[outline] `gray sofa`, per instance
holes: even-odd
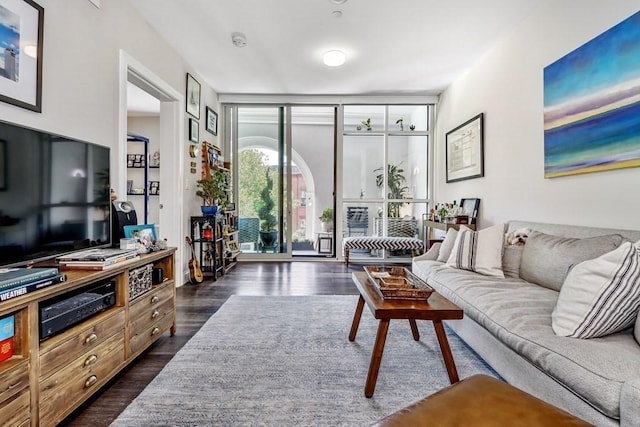
[[[581,339],[556,336],[551,325],[551,316],[560,292],[522,279],[520,267],[527,266],[529,279],[535,267],[542,275],[547,274],[556,257],[569,258],[573,255],[564,248],[555,254],[553,248],[534,256],[524,251],[505,250],[503,257],[504,278],[484,276],[470,271],[452,268],[437,260],[438,245],[427,253],[413,259],[412,271],[464,310],[465,318],[459,321],[450,321],[446,324],[469,345],[509,383],[598,426],[640,426],[640,346],[634,337],[633,328],[600,338]],[[546,234],[582,239],[616,233],[633,242],[640,241],[640,231],[619,230],[517,221],[510,221],[507,232],[526,227]]]

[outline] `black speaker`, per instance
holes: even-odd
[[[112,213],[111,217],[112,221],[111,227],[112,233],[112,247],[120,247],[120,239],[125,237],[124,232],[124,225],[137,225],[137,215],[133,203],[129,201],[116,201],[118,200],[112,202]]]

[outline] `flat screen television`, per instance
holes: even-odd
[[[24,265],[72,251],[91,247],[108,246],[110,242],[110,148],[0,121],[0,266]]]

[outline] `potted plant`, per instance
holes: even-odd
[[[256,202],[256,209],[260,222],[260,238],[263,250],[266,248],[271,248],[275,247],[277,239],[277,229],[276,231],[277,220],[272,212],[275,205],[271,195],[271,192],[273,188],[273,180],[270,174],[269,167],[266,170],[266,182],[264,187],[261,192],[261,199]]]
[[[331,208],[325,208],[322,212],[321,216],[319,218],[321,222],[322,226],[322,231],[325,232],[329,232],[333,230],[334,221],[333,214],[333,209]]]
[[[223,207],[226,203],[227,195],[227,176],[225,172],[218,169],[219,170],[214,170],[212,176],[203,178],[197,181],[197,187],[196,196],[201,197],[203,202],[201,209],[204,216],[215,216],[219,207]]]
[[[366,130],[370,131],[372,130],[371,119],[372,118],[366,118],[368,119],[363,121],[360,123],[366,127]]]
[[[397,165],[387,164],[388,186],[388,199],[400,199],[404,198],[404,192],[409,188],[403,185],[406,181],[404,174],[404,170],[400,168],[401,162]],[[403,204],[402,202],[390,202],[388,208],[388,217],[400,217],[400,209]],[[382,166],[374,170],[374,172],[381,171],[376,177],[376,186],[382,190],[384,183],[384,175]]]

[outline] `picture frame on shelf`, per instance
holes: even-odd
[[[0,0],[0,11],[3,18],[0,22],[0,43],[7,48],[2,48],[4,57],[3,74],[0,78],[0,101],[40,113],[41,112],[42,84],[43,33],[44,23],[44,8],[31,0]]]
[[[150,181],[149,186],[149,194],[152,195],[159,195],[159,181]]]
[[[199,124],[197,120],[193,119],[189,119],[189,140],[194,143],[197,143],[199,139]]]
[[[218,115],[214,110],[207,106],[206,107],[206,130],[214,135],[217,135],[218,119]]]
[[[468,224],[476,224],[477,217],[479,208],[480,200],[479,198],[462,198],[460,201],[460,215],[468,215]]]
[[[187,73],[186,94],[186,112],[198,119],[200,118],[200,101],[201,85],[191,74]]]
[[[446,182],[449,183],[469,179],[476,178],[484,176],[483,134],[483,112],[446,133]]]
[[[154,241],[157,240],[155,228],[155,224],[142,224],[140,225],[127,225],[123,226],[124,233],[126,238],[133,238],[137,239],[146,240],[150,239]]]

